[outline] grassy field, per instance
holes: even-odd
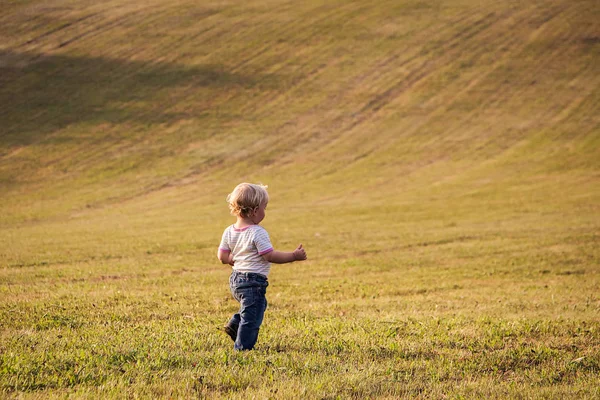
[[[248,1],[3,0],[0,18],[0,397],[5,398],[375,398],[600,398],[600,8],[596,0],[535,0],[526,2],[481,0],[313,1],[252,0]],[[268,183],[271,198],[264,223],[277,249],[290,251],[303,242],[310,259],[305,262],[272,267],[267,295],[269,306],[255,352],[237,353],[221,328],[237,307],[228,290],[229,269],[215,258],[223,228],[233,222],[224,199],[238,182]]]

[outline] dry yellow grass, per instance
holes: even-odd
[[[544,0],[521,3],[463,0],[448,1],[215,2],[33,1],[4,1],[0,24],[0,389],[3,397],[75,397],[406,398],[591,398],[599,396],[600,348],[599,248],[600,72],[600,10],[595,1]],[[226,287],[228,271],[216,261],[214,252],[223,228],[231,221],[223,198],[241,180],[268,183],[272,197],[265,224],[278,248],[290,249],[302,241],[311,259],[305,263],[274,268],[268,293],[269,309],[256,353],[234,354],[226,336],[216,330],[235,308]]]

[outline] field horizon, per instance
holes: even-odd
[[[537,0],[525,3],[465,0],[380,2],[338,1],[287,2],[282,0],[145,2],[65,0],[3,2],[0,29],[0,396],[8,398],[482,398],[595,398],[600,396],[600,8],[595,0]],[[309,258],[306,262],[272,266],[267,297],[269,304],[256,351],[236,354],[221,327],[237,306],[228,291],[229,268],[215,258],[222,230],[233,222],[224,199],[240,181],[268,184],[270,200],[264,225],[278,250],[290,251],[303,242]]]

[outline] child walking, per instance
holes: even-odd
[[[266,292],[271,263],[281,264],[290,262],[306,260],[307,256],[301,244],[292,252],[282,252],[274,250],[267,231],[258,224],[265,218],[265,212],[269,198],[265,186],[257,184],[241,183],[226,197],[232,215],[236,216],[236,222],[225,229],[217,254],[218,258],[222,263],[231,265],[233,270],[229,280],[231,293],[240,304],[240,309],[238,313],[234,314],[224,328],[225,332],[233,339],[235,350],[252,350],[257,340],[259,331],[267,305]]]

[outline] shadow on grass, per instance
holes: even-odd
[[[208,111],[212,100],[225,92],[238,92],[257,86],[273,85],[273,77],[245,76],[229,72],[221,65],[185,66],[159,62],[126,61],[103,58],[58,55],[46,55],[0,51],[0,145],[6,152],[10,147],[23,146],[42,139],[46,136],[73,123],[89,122],[99,125],[104,123],[117,124],[130,121],[146,124],[167,123],[183,118],[198,116]],[[175,104],[189,100],[201,95],[203,107],[196,105],[187,106],[185,112],[168,110]]]

